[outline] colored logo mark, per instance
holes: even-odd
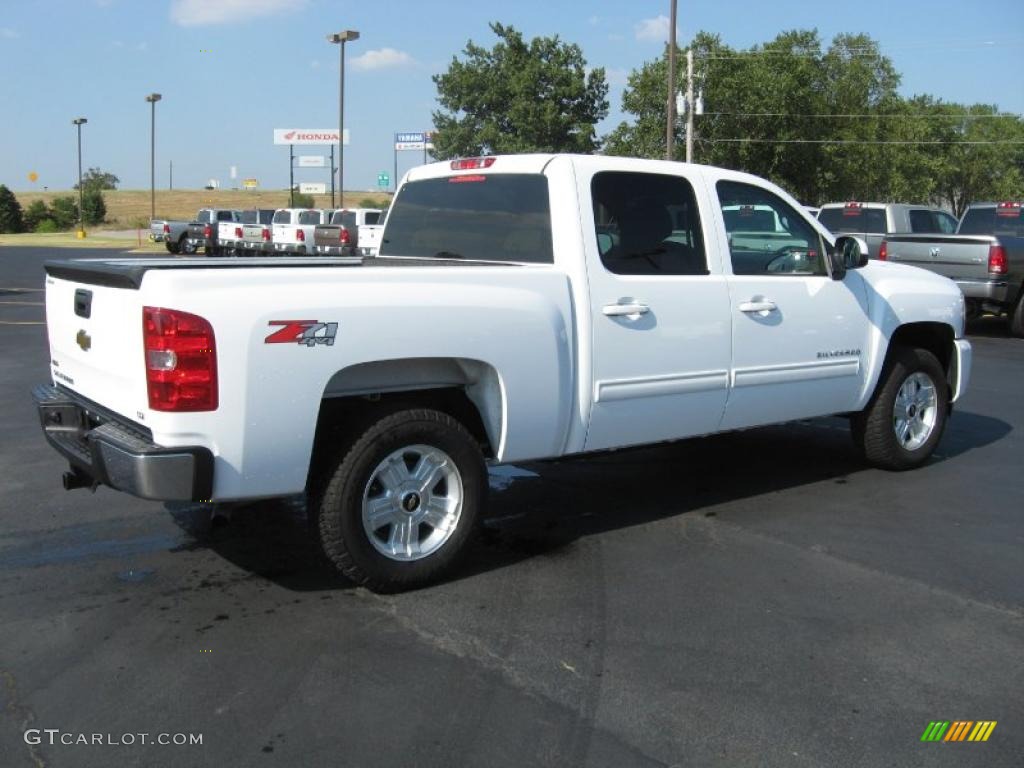
[[[995,728],[997,721],[931,721],[921,736],[921,741],[935,742],[939,741],[952,742],[974,741],[978,742],[987,741]]]

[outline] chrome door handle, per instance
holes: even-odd
[[[645,304],[636,302],[630,303],[617,303],[604,305],[602,309],[603,314],[610,317],[617,316],[641,315],[650,312],[649,307]]]
[[[775,303],[767,300],[751,301],[740,303],[738,308],[741,312],[748,313],[766,313],[776,311],[777,307]]]

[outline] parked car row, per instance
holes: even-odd
[[[194,220],[190,222],[155,219],[151,221],[150,240],[164,242],[168,251],[174,254],[193,254],[201,249],[209,256],[310,255],[375,255],[380,241],[381,220],[384,214],[380,209],[359,208],[334,210],[298,208],[235,210],[206,208],[198,211]]]
[[[968,316],[974,317],[986,312],[1007,317],[1012,335],[1024,338],[1024,205],[1019,201],[977,203],[969,206],[959,222],[950,214],[939,209],[913,205],[851,202],[823,205],[818,215],[819,222],[836,235],[855,235],[868,243],[871,258],[921,267],[952,279],[962,291]]]

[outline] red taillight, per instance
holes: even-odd
[[[879,248],[878,255],[878,260],[886,261],[888,258],[888,246],[887,241],[883,240],[882,241]]]
[[[204,226],[203,234],[204,238],[208,239],[212,239],[212,227],[208,224]]]
[[[143,308],[144,349],[149,407],[157,411],[180,412],[212,411],[218,409],[218,384],[215,335],[212,326],[204,318],[180,311],[147,306]]]
[[[486,157],[466,158],[451,161],[450,168],[453,170],[467,170],[485,168],[491,167],[494,163],[496,158],[493,156]]]
[[[989,249],[988,260],[988,272],[995,274],[1006,274],[1008,271],[1008,266],[1005,249],[1002,245],[992,244]]]
[[[342,244],[350,244],[350,233],[346,228],[342,227],[339,233],[339,239]]]
[[[241,227],[236,227],[235,230],[235,237],[239,239],[243,238],[243,232]]]
[[[270,242],[271,238],[271,233],[269,228],[264,227],[262,230],[262,240],[265,242]]]
[[[165,223],[163,226],[163,230],[162,230],[164,234],[170,234],[170,229],[169,224]]]
[[[300,228],[298,229],[297,230],[297,241],[300,242],[305,242],[305,237],[304,230]]]

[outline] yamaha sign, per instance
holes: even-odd
[[[337,144],[339,135],[337,129],[300,129],[287,128],[283,129],[274,129],[274,145],[322,145]],[[344,132],[344,144],[349,145],[349,132],[346,128]]]

